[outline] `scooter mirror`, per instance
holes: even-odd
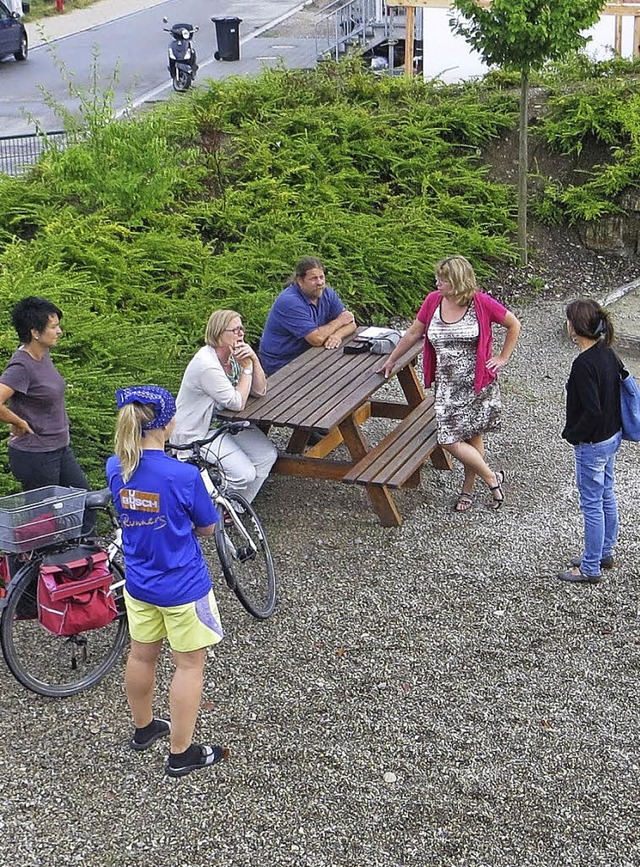
[[[165,15],[162,20],[164,24],[168,23],[168,19]]]
[[[198,32],[200,27],[196,26],[194,28],[194,33]]]

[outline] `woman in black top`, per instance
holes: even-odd
[[[566,387],[566,423],[561,436],[574,446],[577,484],[584,521],[584,555],[572,559],[570,569],[558,575],[561,580],[576,582],[599,583],[602,569],[612,568],[614,564],[613,551],[618,536],[618,516],[614,488],[614,463],[621,441],[620,380],[620,362],[611,347],[614,331],[609,314],[594,300],[578,300],[569,304],[566,311],[568,336],[579,346],[580,353],[573,363]]]

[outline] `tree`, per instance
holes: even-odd
[[[473,48],[478,51],[487,65],[495,65],[520,72],[519,168],[518,175],[518,243],[522,264],[527,264],[527,184],[528,162],[528,103],[530,74],[550,60],[557,60],[584,46],[588,40],[581,32],[596,23],[605,4],[605,0],[492,0],[487,9],[478,5],[478,0],[453,0],[453,6],[458,14],[449,20],[453,31],[462,35]]]

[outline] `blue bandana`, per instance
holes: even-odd
[[[153,406],[155,411],[155,418],[142,424],[142,429],[147,430],[164,428],[176,414],[176,403],[170,392],[158,386],[152,385],[145,386],[133,386],[122,389],[116,390],[116,399],[118,410],[126,405],[136,403]]]

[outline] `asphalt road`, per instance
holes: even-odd
[[[99,94],[109,88],[116,74],[114,104],[116,111],[122,110],[130,102],[140,102],[147,98],[162,98],[172,90],[167,68],[167,49],[170,38],[163,30],[163,17],[196,24],[200,29],[194,40],[201,68],[211,62],[216,45],[215,28],[210,17],[234,16],[241,18],[240,35],[243,41],[272,21],[301,5],[295,0],[184,0],[169,0],[154,6],[32,48],[27,62],[17,63],[11,58],[0,62],[0,135],[18,135],[34,131],[34,118],[47,130],[58,129],[62,124],[51,104],[73,112],[77,107],[78,98],[70,93],[68,81],[75,87],[86,89],[92,87],[95,72]]]

